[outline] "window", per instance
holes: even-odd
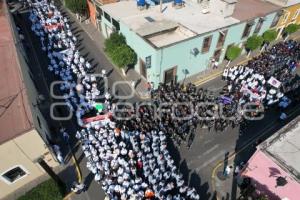
[[[97,19],[100,20],[101,20],[103,14],[102,9],[98,6],[96,6],[97,15]]]
[[[120,29],[120,27],[119,22],[112,18],[112,23],[118,32]]]
[[[212,36],[209,36],[205,38],[204,37],[202,49],[202,53],[205,53],[209,51],[212,39]]]
[[[111,22],[111,18],[110,15],[105,12],[104,13],[104,17],[110,22]]]
[[[249,36],[251,29],[253,25],[253,22],[248,22],[245,27],[242,37],[243,38],[245,38]]]
[[[296,20],[298,17],[300,13],[300,9],[298,9],[294,15],[292,19],[292,20]]]
[[[255,28],[254,33],[255,34],[259,33],[259,31],[260,31],[263,24],[264,20],[263,18],[260,18]]]
[[[11,184],[15,182],[28,174],[25,169],[21,166],[16,166],[8,170],[1,175],[1,177],[6,183]]]
[[[277,25],[279,21],[280,17],[280,15],[281,14],[277,13],[274,18],[271,25],[271,28]]]
[[[219,47],[223,46],[224,43],[227,35],[228,30],[223,30],[225,31],[220,31],[219,33],[219,37],[217,45],[217,47]]]

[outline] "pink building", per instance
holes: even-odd
[[[256,193],[267,195],[270,200],[299,200],[300,186],[299,180],[300,164],[300,117],[299,117],[284,127],[258,147],[258,149],[248,162],[241,173],[241,177],[247,177],[251,178],[251,183],[256,189]]]

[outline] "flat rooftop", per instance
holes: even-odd
[[[162,7],[163,12],[161,14],[159,5],[151,6],[147,9],[140,10],[137,5],[135,0],[128,0],[126,1],[122,1],[115,3],[103,5],[102,9],[116,20],[118,20],[127,25],[130,29],[138,34],[142,37],[155,33],[164,32],[161,36],[157,35],[152,39],[148,41],[157,47],[161,47],[170,44],[201,34],[225,27],[233,24],[252,19],[258,16],[264,16],[269,13],[279,10],[282,7],[262,0],[238,0],[235,6],[235,9],[232,16],[226,17],[220,15],[212,12],[202,13],[203,7],[199,4],[188,0],[183,7],[179,8],[174,7],[172,2],[164,3]],[[180,32],[172,32],[164,33],[166,31],[176,27],[180,27]],[[237,1],[235,0],[227,0],[228,3]],[[183,32],[188,34],[180,34]],[[300,0],[291,0],[294,1],[300,1]]]
[[[161,14],[159,5],[151,7],[147,9],[141,10],[138,9],[135,0],[129,0],[127,1],[122,1],[102,6],[102,9],[112,17],[117,20],[119,20],[128,26],[133,31],[139,34],[142,29],[142,38],[149,30],[149,33],[153,32],[153,29],[157,29],[157,23],[161,23],[160,32],[170,29],[170,24],[176,24],[176,26],[180,27],[180,31],[172,34],[168,40],[166,34],[161,37],[164,42],[158,42],[159,36],[152,40],[155,46],[158,46],[171,44],[199,34],[205,33],[220,28],[234,24],[240,21],[231,17],[225,18],[216,14],[212,13],[203,14],[201,11],[202,9],[199,4],[188,1],[186,2],[184,7],[178,9],[172,6],[172,2],[163,4],[163,11]]]
[[[269,200],[282,200],[286,199],[291,200],[298,200],[299,198],[300,184],[294,179],[292,175],[279,165],[275,162],[267,155],[263,151],[257,150],[247,163],[245,167],[241,173],[242,176],[250,177],[252,182],[255,186],[257,192],[267,195]],[[281,176],[285,178],[287,184],[283,186],[277,186],[277,178]]]
[[[294,175],[294,177],[300,181],[300,116],[299,116],[281,129],[271,137],[265,141],[262,145],[262,149],[268,154],[284,168],[292,174]]]
[[[268,2],[260,0],[238,0],[233,14],[232,17],[241,21],[249,20],[254,18],[258,16],[262,17],[269,13],[273,12],[280,9],[282,7]]]
[[[14,41],[7,16],[5,12],[7,11],[5,5],[1,5],[4,1],[0,1],[0,60],[1,60],[0,67],[0,112],[0,144],[1,144],[7,141],[25,133],[33,128],[32,123],[32,116],[30,108],[28,103],[26,89],[22,79],[21,73]]]
[[[300,0],[266,0],[280,6],[287,7],[298,4],[300,3]]]

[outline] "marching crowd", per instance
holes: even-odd
[[[298,88],[300,83],[295,74],[295,69],[300,58],[300,44],[294,41],[282,42],[277,44],[254,59],[244,66],[237,66],[224,70],[223,79],[228,82],[220,94],[216,95],[204,89],[198,89],[193,84],[181,85],[176,83],[170,85],[160,84],[157,89],[151,91],[151,100],[154,105],[164,110],[159,117],[155,117],[157,111],[150,105],[139,106],[138,114],[130,120],[122,120],[123,117],[130,116],[131,112],[116,112],[116,116],[121,118],[109,118],[84,124],[82,118],[95,111],[94,105],[99,101],[99,96],[103,95],[100,84],[102,80],[106,78],[106,71],[102,69],[102,77],[96,77],[89,74],[92,66],[79,52],[76,48],[77,38],[73,35],[67,18],[63,16],[53,3],[46,0],[36,1],[26,0],[31,9],[29,18],[32,23],[32,31],[39,37],[42,47],[49,59],[48,69],[64,82],[60,84],[60,90],[64,94],[64,98],[71,110],[75,112],[79,125],[86,127],[77,131],[76,138],[81,141],[83,151],[87,159],[87,167],[94,175],[95,181],[100,182],[109,199],[165,199],[169,200],[200,199],[195,189],[186,185],[167,148],[167,138],[171,135],[179,144],[181,140],[192,140],[197,126],[223,131],[228,127],[238,125],[242,119],[239,106],[243,106],[250,102],[256,105],[271,105],[284,98],[284,94]],[[113,112],[115,107],[110,94],[106,92],[102,101],[107,112]],[[174,107],[174,102],[178,103]],[[202,102],[206,104],[198,104]]]
[[[296,68],[300,59],[300,43],[290,40],[291,41],[281,42],[276,44],[270,49],[249,61],[246,65],[236,66],[228,69],[226,68],[223,73],[223,79],[227,81],[227,84],[224,89],[227,95],[233,98],[234,96],[239,102],[239,104],[243,105],[248,102],[251,102],[268,106],[277,103],[284,95],[284,94],[297,89],[300,85],[300,81],[296,74]]]
[[[166,147],[166,136],[164,132],[159,129],[148,129],[145,131],[136,130],[132,132],[125,128],[116,126],[116,123],[109,119],[84,124],[81,118],[94,109],[93,105],[100,94],[99,82],[101,78],[87,74],[91,68],[90,63],[83,58],[76,49],[76,45],[77,39],[72,33],[67,19],[60,12],[53,3],[45,0],[39,1],[27,1],[31,9],[29,20],[30,19],[32,23],[32,30],[40,39],[42,49],[48,55],[49,61],[48,70],[53,72],[64,82],[60,84],[60,88],[61,92],[65,93],[64,97],[71,110],[76,111],[76,116],[80,125],[84,125],[87,127],[77,131],[76,136],[82,143],[82,149],[88,161],[87,166],[95,175],[95,181],[100,182],[109,199],[182,199],[198,199],[200,198],[195,189],[187,187],[184,183],[183,177],[178,171]],[[105,94],[105,103],[108,108],[112,107],[111,95]],[[76,84],[76,80],[80,80],[80,84]],[[105,70],[102,77],[105,78]]]

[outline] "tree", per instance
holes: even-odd
[[[242,49],[237,46],[231,45],[233,46],[228,47],[227,51],[226,52],[226,58],[231,61],[237,58],[241,53]]]
[[[119,68],[123,68],[131,65],[135,65],[137,61],[137,56],[135,52],[127,45],[126,44],[122,44],[114,49],[111,53],[111,55],[110,55],[112,60]]]
[[[285,32],[288,36],[289,35],[297,31],[298,29],[299,31],[300,25],[295,24],[291,24],[289,25],[284,29],[284,34]]]
[[[112,60],[118,67],[122,69],[123,74],[126,75],[124,68],[126,67],[135,65],[137,61],[137,56],[133,49],[132,49],[126,44],[126,40],[124,36],[123,35],[116,32],[111,34],[110,37],[105,40],[105,50],[106,52]]]
[[[265,42],[269,44],[270,43],[276,39],[277,37],[277,32],[274,30],[268,30],[264,32],[262,36],[264,41]]]
[[[88,7],[87,6],[87,1],[85,0],[65,0],[65,4],[67,8],[71,10],[73,13],[77,13],[83,15],[85,15],[87,12]]]
[[[263,38],[260,36],[254,35],[252,36],[247,39],[246,45],[246,49],[252,51],[258,48],[258,47],[262,46],[263,42]]]
[[[269,200],[268,196],[264,195],[260,195],[257,199],[258,200]]]
[[[116,48],[121,45],[126,44],[126,40],[124,36],[123,35],[116,32],[110,35],[110,37],[105,40],[105,51],[109,54],[111,54],[114,50]]]

